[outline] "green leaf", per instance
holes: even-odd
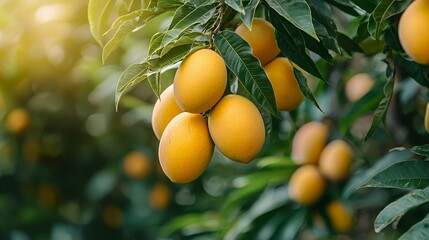
[[[133,31],[139,26],[141,25],[141,23],[136,21],[127,21],[120,25],[118,29],[114,35],[107,43],[104,47],[103,50],[102,54],[102,58],[103,64],[113,51],[117,49],[121,42]]]
[[[418,64],[416,62],[412,61],[406,59],[401,56],[399,60],[401,65],[405,68],[406,72],[418,83],[422,86],[428,88],[429,88],[429,67]]]
[[[115,0],[89,0],[88,7],[88,21],[91,33],[94,38],[100,46],[103,46],[102,36],[106,29],[108,22],[108,20],[113,10],[113,5],[114,7]]]
[[[344,113],[341,119],[340,125],[340,129],[344,132],[348,131],[355,120],[364,115],[374,110],[378,107],[380,102],[384,98],[383,89],[383,83],[377,83],[374,87],[361,98],[352,104]]]
[[[292,215],[288,220],[283,226],[280,231],[278,239],[297,239],[298,235],[302,229],[303,229],[307,222],[308,216],[308,210],[304,208],[300,208],[293,212]]]
[[[326,1],[339,9],[344,12],[349,14],[353,16],[359,16],[360,14],[358,9],[355,4],[354,5],[351,1],[345,0],[326,0]],[[359,1],[362,2],[366,2],[364,1]]]
[[[240,13],[243,14],[245,13],[243,4],[241,0],[225,0],[225,2],[227,5],[235,10]]]
[[[169,30],[177,29],[182,30],[186,29],[196,24],[202,24],[208,21],[214,14],[216,7],[216,3],[205,4],[195,7],[195,5],[190,3],[186,3],[177,9],[174,14],[173,19],[168,29]]]
[[[405,9],[413,0],[381,0],[377,6],[372,13],[369,20],[368,25],[368,31],[375,39],[379,40],[382,32],[389,27],[389,18],[398,14],[405,10]]]
[[[425,144],[427,145],[415,146],[411,147],[410,150],[415,153],[426,157],[429,157],[429,144]]]
[[[251,30],[254,17],[256,10],[257,7],[260,2],[260,0],[250,0],[244,8],[244,14],[242,14],[240,15],[243,22],[250,30]]]
[[[157,97],[159,100],[161,92],[160,77],[160,72],[157,72],[148,76],[148,81],[151,88],[154,93]]]
[[[115,100],[116,110],[118,109],[118,105],[122,95],[124,92],[138,83],[146,79],[147,77],[148,66],[144,63],[140,64],[133,64],[127,67],[127,68],[121,75],[117,84],[115,92]]]
[[[350,54],[354,53],[352,52],[362,53],[364,52],[362,48],[354,41],[351,38],[344,34],[340,32],[337,32],[337,41],[340,47],[346,51]]]
[[[227,66],[237,77],[241,83],[261,107],[265,109],[275,116],[278,116],[274,93],[270,82],[258,59],[253,56],[251,52],[251,49],[247,42],[234,32],[226,30],[217,33],[214,37],[214,43],[224,60]]]
[[[295,1],[287,0],[266,0],[269,6],[274,10],[281,16],[291,23],[296,27],[300,29],[315,39],[319,41],[319,39],[316,34],[312,21],[311,11],[309,6],[305,0],[293,0]]]
[[[307,80],[302,73],[298,69],[294,68],[294,72],[295,78],[296,78],[301,91],[306,98],[323,113],[323,111],[318,104],[310,89],[307,84]]]
[[[395,201],[386,206],[378,215],[375,220],[374,225],[375,232],[379,233],[382,230],[387,226],[393,222],[398,222],[401,218],[404,215],[410,210],[425,203],[429,202],[429,187],[422,190],[415,190],[407,194]]]
[[[410,189],[421,189],[429,186],[429,161],[417,160],[412,161],[411,160],[397,163],[384,170],[380,172],[374,176],[367,182],[360,187],[362,188],[373,187],[382,188],[387,188]]]
[[[427,215],[423,220],[419,222],[414,225],[397,240],[405,240],[424,239],[429,239],[429,215]]]
[[[323,77],[320,73],[315,63],[306,52],[305,41],[300,31],[286,21],[284,21],[282,17],[278,15],[275,11],[271,10],[269,13],[269,17],[276,30],[275,34],[278,45],[282,53],[290,60],[296,64],[305,71],[310,74],[316,77],[325,81]]]
[[[394,85],[394,72],[388,75],[390,75],[388,80],[384,86],[383,90],[384,94],[384,98],[381,100],[379,105],[375,111],[374,114],[374,118],[371,126],[364,138],[364,142],[365,141],[374,134],[380,124],[385,122],[385,120],[389,105],[393,95]],[[389,68],[387,71],[391,71]]]
[[[187,3],[181,7],[175,12],[175,16],[173,17],[173,21],[169,28],[166,32],[155,35],[151,40],[149,51],[150,58],[158,58],[163,56],[171,49],[178,46],[192,43],[189,38],[195,38],[198,36],[205,36],[201,31],[188,33],[188,38],[180,38],[184,35],[186,35],[186,31],[192,27],[196,25],[204,24],[212,18],[214,14],[216,4],[203,5],[196,7],[189,3]],[[209,39],[206,37],[206,42]]]
[[[207,46],[205,44],[196,42],[197,43],[182,45],[173,48],[168,52],[162,56],[156,55],[158,56],[151,56],[147,61],[150,70],[156,72],[157,72],[170,65],[176,64],[177,63],[185,58],[186,56],[195,51],[202,48],[204,48]]]
[[[207,232],[212,232],[219,228],[219,218],[216,214],[210,213],[191,213],[189,214],[184,214],[180,216],[174,218],[170,221],[163,225],[160,231],[163,236],[168,236],[178,231],[187,232],[191,234],[195,234]]]
[[[350,179],[347,183],[343,190],[342,197],[347,198],[353,194],[357,190],[376,175],[377,174],[388,168],[394,164],[405,160],[411,157],[413,155],[409,152],[405,151],[395,151],[387,154],[380,159],[378,159],[374,165],[370,168],[363,171],[357,171]]]
[[[244,213],[238,220],[229,230],[226,234],[224,238],[227,239],[237,239],[240,235],[244,229],[245,229],[257,218],[262,215],[266,213],[274,210],[284,205],[290,201],[287,189],[287,185],[277,188],[269,188],[264,191],[260,196],[258,200],[251,206],[249,210]]]

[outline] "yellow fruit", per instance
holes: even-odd
[[[343,233],[348,232],[353,227],[354,219],[353,213],[348,210],[341,202],[337,201],[331,201],[327,206],[326,210],[332,227],[336,232]]]
[[[213,107],[221,98],[226,88],[227,80],[227,70],[224,62],[221,56],[214,51],[207,49],[203,49],[195,52],[190,55],[182,62],[175,75],[174,82],[174,93],[177,103],[184,111],[194,113],[201,113],[206,111]]]
[[[304,97],[300,89],[297,81],[294,75],[293,69],[292,65],[287,58],[282,57],[278,57],[273,60],[264,66],[264,69],[270,81],[273,88],[276,101],[277,109],[280,111],[290,111],[296,108],[303,101]]]
[[[159,99],[155,103],[152,115],[152,127],[153,131],[158,139],[160,139],[163,132],[170,121],[177,115],[183,111],[178,105],[175,99],[174,95],[174,91],[173,85],[166,88],[162,94],[161,94]]]
[[[429,133],[429,103],[427,103],[425,115],[425,128],[428,133]]]
[[[144,153],[136,151],[132,151],[126,155],[124,159],[123,166],[124,172],[128,177],[136,179],[141,179],[146,177],[149,175],[151,168],[150,160],[149,159]]]
[[[323,150],[320,157],[319,164],[319,168],[322,175],[331,180],[337,181],[346,179],[349,176],[352,163],[353,155],[351,147],[345,141],[341,140],[335,140],[327,145]]]
[[[150,207],[155,209],[162,210],[167,208],[170,203],[171,197],[171,191],[169,187],[165,184],[161,183],[156,183],[150,192],[149,199],[149,203]]]
[[[319,200],[323,194],[325,190],[325,182],[318,170],[316,166],[312,165],[303,165],[294,172],[291,177],[289,184],[288,192],[291,199],[298,203],[305,205],[313,204]]]
[[[310,122],[305,124],[296,132],[292,142],[292,150],[291,155],[293,160],[298,164],[317,164],[321,153],[326,144],[329,132],[328,127],[324,124],[320,122]]]
[[[429,22],[429,1],[425,0],[416,0],[409,5],[402,15],[399,22],[398,31],[399,39],[403,48],[408,55],[416,62],[425,65],[429,64],[429,44],[428,46],[429,38],[428,24]]]
[[[374,79],[368,74],[364,73],[360,73],[353,76],[346,82],[345,89],[345,94],[347,98],[350,102],[354,102],[358,100],[364,96],[371,89],[374,84]]]
[[[265,131],[263,119],[257,107],[249,100],[243,96],[229,94],[231,95],[224,96],[209,114],[209,119],[208,121],[210,134],[217,148],[227,157],[232,160],[244,163],[247,163],[257,156],[262,148],[265,141]]]
[[[21,134],[25,132],[28,129],[30,121],[30,117],[27,111],[23,109],[17,108],[19,109],[15,109],[8,114],[6,120],[6,127],[8,131],[14,134]]]
[[[159,148],[159,158],[162,169],[167,176],[172,182],[181,183],[191,182],[200,176],[206,168],[212,157],[214,148],[214,144],[210,137],[207,124],[207,120],[203,118],[200,114],[195,114],[184,112],[176,116],[167,126],[161,138]]]
[[[102,219],[105,225],[112,228],[117,228],[121,226],[122,222],[122,211],[117,206],[111,205],[106,205],[102,210]]]
[[[275,37],[275,29],[271,23],[263,19],[259,18],[255,18],[253,21],[251,30],[243,23],[236,28],[235,32],[239,35],[249,44],[252,49],[252,53],[255,57],[259,59],[262,65],[264,65],[276,57],[280,52]]]

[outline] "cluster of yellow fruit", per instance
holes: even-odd
[[[173,84],[164,90],[154,107],[152,118],[152,126],[155,134],[160,141],[159,150],[159,158],[162,169],[172,182],[183,183],[192,181],[200,176],[211,160],[215,146],[227,157],[232,160],[243,163],[248,163],[258,155],[265,143],[265,133],[264,122],[258,109],[253,102],[242,96],[234,94],[224,95],[227,83],[227,69],[224,61],[220,55],[211,49],[202,49],[195,52],[186,57],[176,72]],[[288,111],[297,107],[302,102],[303,97],[293,73],[293,67],[287,58],[275,58],[280,53],[274,35],[274,27],[267,21],[258,18],[254,20],[252,30],[250,30],[243,24],[237,27],[236,32],[252,47],[252,53],[261,63],[272,85],[278,109],[282,111]]]
[[[309,205],[314,204],[320,200],[325,192],[327,180],[336,182],[346,180],[350,173],[353,156],[353,152],[349,144],[342,140],[335,140],[327,144],[329,133],[328,126],[323,123],[314,121],[304,124],[296,133],[293,139],[292,146],[292,158],[297,164],[302,165],[291,176],[288,190],[290,198],[298,203],[305,205]],[[353,216],[340,201],[334,200],[327,205],[326,211],[331,220],[331,224],[334,230],[338,232],[344,232],[350,229],[353,223]]]
[[[402,15],[399,22],[398,31],[399,39],[403,48],[408,55],[416,62],[420,64],[427,65],[429,64],[429,48],[428,44],[429,40],[429,32],[425,30],[429,21],[429,1],[425,0],[415,0],[409,5]]]
[[[238,162],[247,163],[257,156],[265,141],[265,132],[263,119],[258,109],[251,101],[244,97],[232,94],[223,96],[227,82],[227,70],[222,57],[212,50],[202,49],[191,54],[182,62],[176,73],[173,84],[166,89],[155,104],[152,117],[152,126],[155,134],[160,141],[159,150],[159,158],[161,166],[164,172],[173,182],[184,183],[192,181],[201,175],[211,160],[215,146],[227,157]]]

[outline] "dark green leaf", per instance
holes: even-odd
[[[303,208],[302,208],[292,213],[292,215],[285,224],[284,224],[279,233],[279,239],[296,239],[298,236],[300,232],[304,227],[308,218],[308,213],[307,209]]]
[[[252,25],[253,21],[257,6],[260,2],[260,0],[250,0],[244,8],[244,14],[241,14],[241,18],[244,24],[250,29],[252,28]]]
[[[429,237],[429,215],[428,215],[421,221],[412,226],[409,230],[402,235],[398,240],[405,240],[424,239],[428,239]]]
[[[245,13],[243,4],[241,0],[225,0],[225,2],[227,5],[235,10],[240,13],[243,14]]]
[[[391,99],[393,95],[394,83],[394,73],[390,74],[388,75],[390,75],[388,80],[384,86],[383,90],[384,94],[384,98],[381,100],[379,105],[375,111],[374,116],[374,118],[371,126],[364,138],[364,142],[365,141],[371,136],[372,136],[377,129],[380,124],[385,122],[385,120],[388,108],[390,104]]]
[[[253,56],[251,52],[251,49],[247,42],[234,32],[225,30],[217,33],[214,38],[214,43],[224,60],[227,66],[237,77],[241,83],[261,107],[265,109],[275,116],[278,116],[274,93],[270,82],[258,59]]]
[[[278,188],[268,188],[261,194],[259,199],[251,206],[249,210],[244,213],[238,220],[229,230],[225,235],[225,239],[237,239],[240,235],[244,229],[245,229],[257,218],[262,215],[266,213],[274,210],[289,202],[290,200],[288,194],[287,187],[286,185]]]
[[[295,78],[296,78],[301,91],[306,98],[315,106],[322,112],[324,112],[323,111],[318,104],[311,91],[307,84],[307,80],[304,76],[298,69],[294,68],[294,72]]]
[[[108,22],[108,20],[113,10],[113,5],[114,7],[115,0],[89,0],[88,7],[88,21],[90,28],[91,33],[94,38],[100,46],[103,46],[102,36],[106,29]]]
[[[316,77],[325,81],[323,77],[320,73],[315,63],[306,52],[305,41],[302,35],[299,30],[298,30],[286,21],[283,20],[282,17],[272,10],[269,13],[270,19],[276,30],[276,39],[279,47],[282,53],[301,68],[308,73]]]
[[[351,2],[352,2],[362,9],[364,10],[368,13],[372,13],[379,2],[379,0],[368,0],[364,1],[360,0],[351,0]]]
[[[346,185],[343,190],[343,198],[347,198],[377,174],[381,172],[396,163],[403,161],[411,157],[413,155],[409,152],[405,151],[395,151],[389,153],[382,158],[377,160],[375,165],[370,168],[360,172],[356,172],[351,178]]]
[[[296,0],[292,1],[288,0],[266,0],[269,6],[281,16],[291,23],[296,27],[300,29],[318,41],[320,40],[317,36],[313,25],[311,11],[309,6],[305,0]]]
[[[418,64],[416,62],[412,61],[406,59],[401,56],[402,57],[399,57],[400,64],[404,67],[407,73],[418,83],[422,86],[428,88],[429,88],[429,67]]]
[[[193,234],[215,231],[219,226],[219,218],[216,214],[208,213],[189,213],[191,214],[186,214],[179,216],[175,218],[163,225],[160,231],[163,236],[169,236],[174,233],[181,230],[185,232],[189,232]],[[185,231],[189,229],[193,231]]]
[[[429,144],[425,144],[427,145],[415,146],[411,147],[410,150],[415,153],[426,157],[429,157]]]
[[[429,161],[419,160],[421,161],[405,161],[397,163],[384,170],[380,172],[374,176],[367,182],[360,187],[362,188],[368,187],[387,188],[412,189],[421,189],[429,186]]]
[[[363,53],[363,51],[361,47],[359,45],[346,35],[342,33],[338,32],[337,33],[337,40],[340,47],[346,51],[351,54],[354,52],[361,53]]]
[[[393,222],[398,222],[401,218],[404,215],[410,210],[425,203],[429,202],[429,187],[422,190],[415,190],[407,194],[395,201],[386,206],[378,215],[375,220],[374,224],[374,228],[377,233],[384,229],[387,226]]]
[[[358,9],[355,4],[347,0],[326,0],[326,1],[344,12],[349,14],[353,16],[359,16],[360,14],[358,11]],[[364,2],[363,0],[362,2]]]
[[[389,24],[389,18],[400,13],[405,10],[405,8],[409,5],[412,0],[381,0],[377,6],[372,13],[369,20],[368,26],[368,30],[371,35],[377,40],[380,38],[381,34],[384,30],[388,28]]]

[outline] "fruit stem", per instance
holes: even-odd
[[[223,18],[225,9],[225,2],[224,0],[220,0],[218,7],[218,15],[213,25],[210,39],[210,43],[209,48],[213,50],[214,50],[214,42],[213,44],[214,39],[214,35],[218,32],[219,32]]]

